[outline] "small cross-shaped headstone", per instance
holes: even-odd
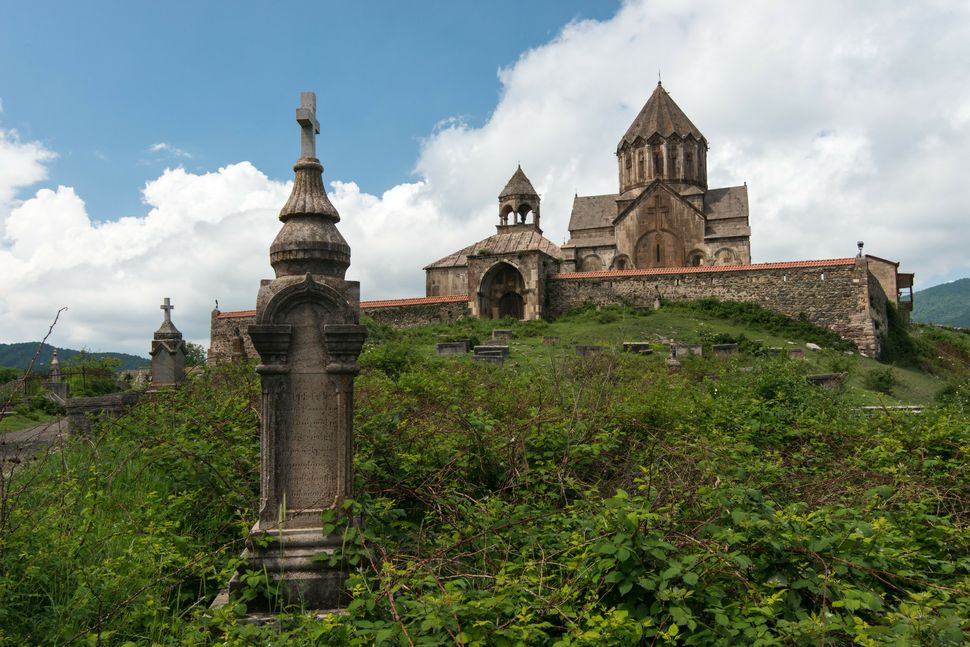
[[[296,110],[296,119],[301,127],[301,158],[315,158],[315,135],[319,133],[319,123],[316,118],[316,100],[315,93],[311,92],[301,92],[301,105]]]
[[[164,312],[164,321],[171,323],[171,310],[174,309],[174,306],[170,304],[170,298],[166,297],[163,301],[163,303],[160,307]]]

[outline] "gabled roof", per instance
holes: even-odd
[[[620,213],[615,216],[611,224],[615,226],[619,221],[623,219],[637,207],[649,195],[659,191],[665,191],[682,203],[691,211],[693,211],[699,218],[704,219],[704,215],[702,211],[695,206],[692,202],[687,200],[672,187],[665,182],[659,179],[655,179],[651,183],[644,187],[636,197],[624,206]]]
[[[675,134],[683,137],[692,136],[699,141],[705,138],[703,136],[658,81],[657,87],[618,144],[618,149],[626,142],[633,144],[638,137],[647,140],[656,133],[665,138]]]
[[[612,226],[612,222],[617,213],[616,207],[617,193],[607,195],[585,196],[575,196],[568,228],[571,233],[576,230],[588,229]]]
[[[467,256],[483,251],[493,254],[501,254],[532,251],[539,251],[557,259],[562,259],[562,252],[560,248],[533,229],[529,230],[499,233],[466,247],[424,267],[424,269],[442,268],[467,266]]]
[[[499,195],[499,199],[515,195],[526,195],[539,196],[528,178],[524,173],[519,165],[517,169],[508,182],[503,190]]]

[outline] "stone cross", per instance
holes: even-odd
[[[170,304],[170,298],[167,297],[163,299],[163,303],[160,307],[164,312],[164,321],[171,323],[171,310],[174,309],[174,306]]]
[[[301,158],[315,158],[315,136],[320,132],[319,127],[319,123],[316,118],[316,98],[314,92],[301,92],[301,104],[296,110],[296,119],[301,127]]]

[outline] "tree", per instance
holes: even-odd
[[[207,352],[204,346],[193,342],[186,342],[186,366],[205,366],[207,359]]]

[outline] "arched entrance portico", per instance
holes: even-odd
[[[510,318],[522,320],[525,316],[525,282],[522,274],[515,266],[503,261],[492,266],[483,276],[480,284],[479,293],[480,306],[479,311],[481,317],[487,319]]]

